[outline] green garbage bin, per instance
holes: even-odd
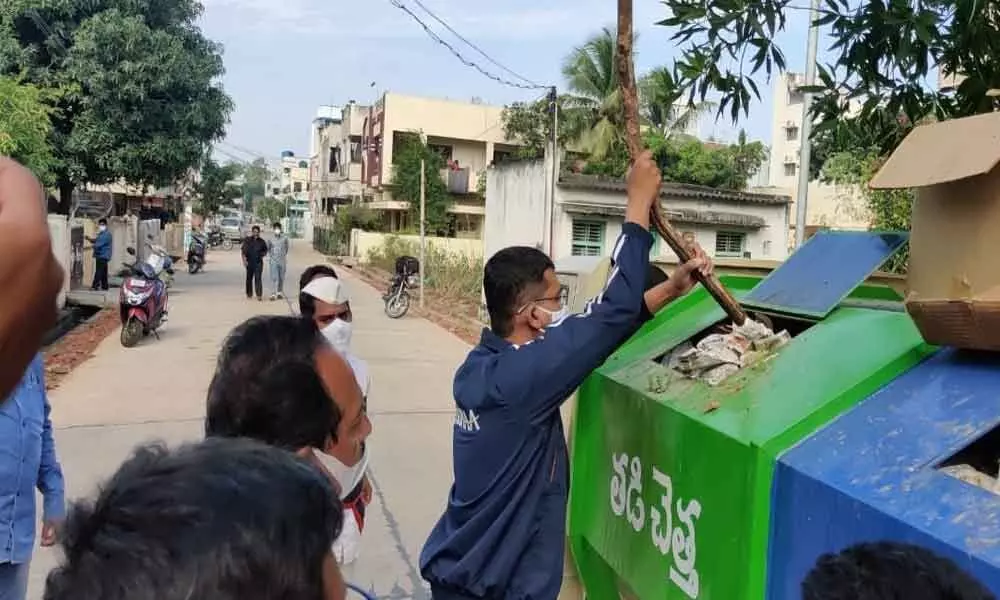
[[[902,244],[898,240],[882,245],[868,234],[820,234],[764,280],[742,276],[723,277],[723,282],[746,307],[767,313],[777,330],[787,329],[794,338],[765,361],[746,367],[716,386],[684,377],[659,362],[670,350],[720,324],[725,315],[702,289],[662,311],[585,382],[579,391],[573,444],[570,513],[571,546],[588,599],[611,600],[623,594],[640,598],[734,600],[764,598],[772,477],[777,455],[923,359],[930,352],[891,288],[861,284]]]

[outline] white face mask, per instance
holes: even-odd
[[[368,461],[367,443],[362,448],[362,456],[354,466],[346,466],[336,458],[322,451],[315,450],[314,454],[323,466],[334,478],[340,488],[340,500],[346,498],[357,486],[361,481],[367,469]]]
[[[338,318],[322,329],[322,333],[334,349],[339,353],[344,355],[349,351],[352,335],[352,323]]]
[[[569,316],[569,312],[568,308],[564,306],[557,311],[552,311],[540,306],[535,306],[540,310],[545,313],[549,314],[551,319],[549,325],[557,322]]]
[[[107,230],[107,226],[103,225],[99,225],[98,230],[99,228],[99,231],[103,232]]]
[[[277,229],[274,229],[274,233],[276,236],[280,236],[283,230],[275,228]]]

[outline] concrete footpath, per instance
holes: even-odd
[[[192,276],[179,273],[170,297],[170,318],[157,339],[151,338],[130,349],[121,347],[116,333],[104,340],[93,357],[64,379],[59,388],[50,393],[58,453],[65,472],[70,500],[93,493],[100,482],[110,475],[137,444],[158,439],[171,444],[202,438],[205,396],[221,341],[234,326],[257,313],[289,314],[294,303],[245,300],[242,269],[237,251],[211,251],[205,273]],[[351,275],[348,269],[337,269],[350,284],[355,321],[353,349],[370,364],[373,380],[368,409],[375,427],[370,442],[375,499],[369,510],[360,560],[345,569],[346,580],[372,591],[379,598],[430,598],[416,566],[420,547],[444,505],[451,480],[452,375],[469,346],[432,323],[413,316],[393,321],[382,313],[381,290],[376,290]],[[286,291],[295,299],[299,275],[305,267],[324,260],[303,242],[295,242],[291,253]],[[29,599],[41,598],[46,574],[58,562],[57,550],[37,549],[32,565]]]

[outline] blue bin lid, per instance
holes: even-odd
[[[742,304],[748,307],[815,319],[825,318],[845,298],[902,247],[908,239],[908,234],[901,232],[870,232],[822,231],[812,237],[777,269],[764,279],[743,298]]]

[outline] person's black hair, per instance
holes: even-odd
[[[311,266],[304,271],[300,277],[299,286],[300,291],[299,296],[299,308],[301,316],[311,320],[315,314],[315,307],[316,299],[309,295],[301,292],[313,279],[323,276],[338,278],[336,271],[329,265],[320,264]]]
[[[669,278],[665,272],[657,266],[650,264],[648,269],[645,289],[646,291],[662,283],[666,282]]]
[[[325,344],[324,338],[312,322],[289,316],[257,316],[236,327],[224,342],[208,392],[205,432],[207,436],[247,437],[287,449],[296,450],[307,447],[322,448],[330,435],[335,436],[341,417],[340,411],[323,384],[316,367],[316,351]]]
[[[108,220],[105,218],[101,218],[98,220],[98,224],[101,225],[106,225],[108,224]]]
[[[505,337],[511,334],[514,313],[533,298],[527,298],[528,293],[540,289],[544,284],[544,275],[547,270],[554,269],[554,264],[546,254],[535,248],[520,246],[515,246],[500,250],[487,261],[484,270],[483,287],[487,309],[490,317],[491,329],[498,336]]]
[[[254,232],[254,231],[259,233],[261,229],[260,229],[259,225],[254,225],[251,227],[251,231]]]
[[[208,440],[169,451],[161,445],[141,446],[100,489],[93,500],[76,502],[69,512],[62,536],[63,562],[48,575],[43,600],[240,600],[264,598],[323,600],[323,564],[343,525],[343,508],[328,479],[317,468],[291,453],[248,440]]]
[[[919,546],[890,542],[876,542],[854,545],[837,554],[824,554],[802,582],[802,600],[996,600],[995,596],[971,576],[963,571],[952,561]]]
[[[282,226],[280,222],[275,222],[272,226],[272,228],[281,228]]]

